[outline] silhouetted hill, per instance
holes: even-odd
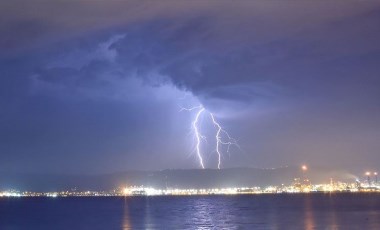
[[[290,184],[295,177],[303,177],[302,173],[298,167],[285,167],[273,169],[241,168],[215,169],[170,169],[158,171],[128,171],[124,172],[100,175],[53,175],[31,174],[12,174],[0,173],[0,189],[8,189],[12,188],[22,190],[45,191],[51,191],[77,188],[80,190],[107,190],[114,189],[121,186],[136,185],[151,186],[157,188],[202,188],[260,186]],[[330,177],[342,180],[354,179],[353,176],[345,172],[336,172],[320,169],[319,170],[313,169],[313,173],[305,174],[315,183],[324,182],[328,182]]]

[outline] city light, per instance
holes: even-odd
[[[296,178],[292,179],[291,183],[278,185],[269,185],[265,187],[255,186],[247,187],[234,187],[198,188],[158,188],[142,186],[136,186],[122,187],[108,191],[78,191],[75,189],[65,191],[41,192],[21,192],[16,190],[0,191],[0,197],[49,197],[53,198],[62,197],[74,197],[119,196],[185,196],[208,195],[227,195],[250,194],[266,194],[289,193],[315,193],[364,192],[380,192],[380,183],[377,181],[377,172],[373,172],[376,178],[372,183],[368,178],[371,174],[371,172],[365,172],[366,177],[361,180],[358,178],[354,181],[348,183],[335,180],[333,178],[329,178],[328,182],[319,184],[313,184],[310,179],[304,178]],[[302,169],[307,171],[307,167],[303,165]]]

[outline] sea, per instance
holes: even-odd
[[[293,230],[302,229],[310,230],[315,229],[357,229],[361,230],[370,229],[380,229],[380,193],[312,193],[308,194],[268,194],[246,195],[219,195],[197,196],[149,196],[115,197],[40,197],[0,198],[0,230],[66,230],[87,229],[91,230],[136,229],[289,229]]]

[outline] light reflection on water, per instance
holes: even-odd
[[[315,229],[315,225],[314,221],[313,210],[314,206],[313,208],[312,200],[310,196],[306,196],[304,200],[305,211],[305,221],[304,219],[305,226],[305,230],[311,230]]]
[[[123,230],[132,229],[304,229],[308,230],[319,229],[333,230],[338,229],[380,229],[380,195],[370,199],[365,196],[352,197],[352,194],[342,194],[331,196],[320,194],[297,194],[293,195],[264,195],[242,196],[199,196],[177,197],[135,197],[127,198],[124,209]]]
[[[155,221],[153,220],[152,213],[153,211],[151,206],[150,203],[151,202],[150,199],[146,199],[145,202],[145,209],[144,228],[145,229],[147,230],[156,229],[155,225]]]
[[[132,229],[129,211],[128,202],[126,197],[124,197],[124,204],[123,213],[124,211],[123,216],[122,229],[125,230],[130,230]]]
[[[329,206],[334,207],[330,209],[330,214],[328,215],[329,223],[330,223],[327,229],[328,230],[337,230],[339,229],[337,221],[335,206],[333,196],[332,198],[330,193],[329,200]]]
[[[214,218],[218,218],[218,214],[214,212],[213,204],[208,200],[206,199],[199,199],[195,201],[194,200],[194,205],[192,206],[191,211],[186,217],[186,221],[185,219],[186,225],[190,227],[195,225],[196,226],[200,229],[209,229],[215,226]]]
[[[45,230],[90,229],[94,230],[165,229],[261,229],[289,229],[293,230],[314,229],[330,230],[341,229],[380,229],[380,194],[264,194],[260,195],[208,196],[126,197],[97,197],[35,198],[0,199],[0,230],[22,229],[35,230]]]

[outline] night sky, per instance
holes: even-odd
[[[181,107],[190,107],[202,104],[240,144],[241,149],[232,147],[230,153],[223,155],[223,167],[278,167],[306,163],[312,167],[338,168],[350,171],[377,170],[380,160],[380,1],[310,1],[306,0],[256,1],[100,1],[2,0],[0,7],[0,172],[25,173],[104,173],[131,170],[158,170],[172,168],[200,168],[194,150],[195,144],[191,124],[195,115],[194,111],[180,111]],[[214,128],[205,116],[200,123],[207,141],[202,144],[207,168],[216,168],[216,162],[212,132]]]

